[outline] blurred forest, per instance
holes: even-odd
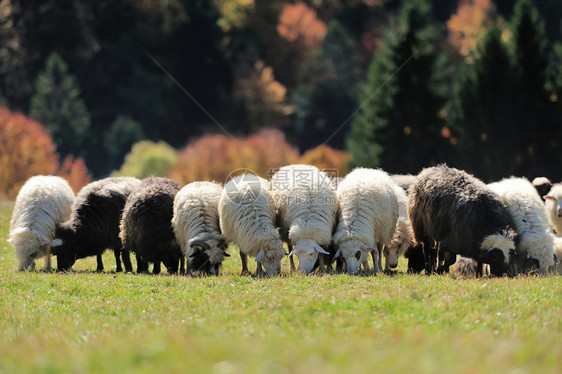
[[[94,178],[110,175],[171,175],[183,184],[198,179],[220,179],[236,168],[246,167],[261,173],[289,162],[305,162],[338,169],[343,174],[352,166],[381,167],[391,173],[417,173],[423,167],[442,162],[467,170],[488,181],[513,174],[530,177],[542,175],[562,181],[562,1],[558,0],[174,0],[0,0],[0,195],[12,196],[27,177],[40,173],[55,173],[71,179],[75,189]]]

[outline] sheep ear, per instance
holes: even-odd
[[[53,240],[51,244],[51,247],[55,247],[62,246],[63,244],[63,240],[59,238],[57,238]]]
[[[555,199],[554,197],[549,195],[546,195],[542,197],[546,200],[550,200],[554,201]]]
[[[315,249],[320,253],[324,254],[329,255],[329,252],[325,251],[318,243],[314,242],[314,244],[313,244]]]
[[[371,251],[375,251],[378,249],[375,247],[370,246],[363,244],[360,246],[360,250],[362,251],[366,251],[371,252]]]
[[[334,258],[338,258],[342,256],[341,249],[338,249],[334,257]]]
[[[265,253],[263,249],[260,249],[260,251],[256,257],[255,261],[258,262],[259,262],[265,257]]]

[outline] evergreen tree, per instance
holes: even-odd
[[[357,165],[382,168],[395,173],[417,172],[423,167],[443,161],[450,150],[450,145],[447,139],[441,136],[442,124],[438,116],[442,101],[434,91],[434,74],[437,58],[435,47],[436,30],[432,23],[429,4],[424,0],[409,0],[404,2],[399,15],[397,30],[392,30],[384,35],[383,46],[375,53],[367,74],[366,83],[361,86],[358,103],[362,107],[353,121],[347,140],[347,147]]]
[[[487,180],[498,178],[504,172],[514,171],[514,165],[520,157],[516,153],[520,151],[520,146],[517,142],[518,137],[511,131],[514,93],[513,88],[514,73],[507,48],[501,39],[501,30],[495,23],[484,36],[478,46],[472,65],[466,65],[459,71],[454,86],[454,102],[450,109],[450,117],[453,126],[461,132],[462,166],[470,171]]]
[[[63,156],[70,154],[80,157],[84,157],[84,142],[90,126],[90,116],[83,100],[75,77],[69,73],[68,66],[57,53],[52,52],[47,59],[44,70],[38,76],[35,83],[35,93],[31,99],[30,116],[45,126],[50,132],[57,146],[57,151]]]
[[[358,60],[356,52],[356,47],[344,28],[334,20],[329,26],[320,51],[316,57],[306,67],[300,85],[293,96],[292,101],[294,112],[292,123],[300,149],[305,150],[325,142],[336,148],[343,148],[346,126],[340,128],[352,114],[355,107],[355,83],[357,79],[357,72]]]

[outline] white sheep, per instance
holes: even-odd
[[[335,184],[326,173],[313,166],[296,164],[280,168],[271,178],[271,192],[275,202],[282,239],[288,243],[291,257],[294,253],[299,258],[299,268],[308,274],[313,270],[320,254],[329,256],[329,252],[326,251],[330,246],[338,209]],[[320,268],[324,271],[324,262],[329,263],[329,257],[320,256]]]
[[[552,268],[552,271],[557,274],[562,275],[562,237],[558,236],[554,236],[554,243],[553,247],[554,253],[556,257],[556,262]]]
[[[545,212],[543,203],[534,186],[527,179],[511,177],[488,185],[500,198],[506,207],[514,222],[516,231],[519,236],[519,241],[516,247],[520,263],[529,260],[534,260],[538,261],[539,269],[536,271],[540,274],[546,274],[549,268],[554,265],[553,237],[550,231],[547,217]]]
[[[51,271],[51,244],[55,234],[56,225],[67,220],[70,216],[72,204],[74,200],[74,194],[68,182],[58,176],[34,176],[26,181],[18,193],[15,204],[10,224],[10,235],[8,242],[14,246],[16,257],[19,263],[18,270],[22,271],[28,269],[32,271],[35,267],[34,259],[45,256],[45,267],[46,271]]]
[[[205,273],[218,275],[219,270],[225,256],[229,256],[225,251],[227,246],[225,239],[222,235],[220,229],[218,206],[222,191],[222,186],[218,183],[202,181],[190,183],[182,188],[177,194],[174,201],[172,224],[177,241],[181,248],[183,254],[188,260],[188,271],[201,271]]]
[[[395,185],[387,173],[381,170],[362,168],[356,168],[343,179],[337,189],[340,211],[339,221],[333,239],[338,251],[335,257],[343,256],[348,273],[356,273],[363,262],[367,270],[368,252],[372,253],[375,273],[380,271],[381,251],[383,246],[390,244],[396,229],[398,217],[398,202],[395,192]],[[378,251],[378,259],[376,259],[374,251]]]
[[[545,200],[545,207],[550,226],[556,234],[562,234],[562,184],[554,184],[547,195],[544,196]]]
[[[280,270],[280,261],[286,254],[278,231],[275,226],[276,214],[269,188],[268,181],[252,174],[245,174],[232,179],[226,184],[222,191],[219,203],[219,214],[221,230],[227,241],[236,243],[239,247],[242,264],[242,274],[248,274],[247,261],[247,255],[256,256],[257,268],[257,275],[263,275],[262,264],[265,268],[268,274],[278,274]]]
[[[389,271],[397,267],[399,257],[405,254],[408,249],[412,244],[413,235],[407,212],[407,195],[405,190],[397,184],[394,189],[398,203],[398,218],[395,232],[390,244],[385,246],[383,252],[385,259],[385,271]]]

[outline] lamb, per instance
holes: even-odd
[[[188,272],[201,271],[207,274],[218,275],[220,267],[224,258],[229,256],[226,252],[226,241],[220,230],[218,206],[222,190],[222,185],[212,182],[194,182],[187,185],[180,190],[174,199],[172,224],[177,242],[188,261]]]
[[[422,244],[425,258],[426,273],[430,274],[435,271],[437,253],[433,248],[437,242],[441,252],[450,258],[437,270],[444,271],[456,261],[456,254],[476,260],[479,264],[479,274],[482,263],[489,263],[491,274],[499,276],[506,272],[512,256],[515,252],[517,235],[514,229],[514,223],[498,196],[483,182],[463,171],[442,165],[424,169],[416,178],[416,182],[410,189],[408,199],[408,212],[414,235],[414,244]]]
[[[544,177],[537,177],[533,179],[532,184],[533,186],[536,190],[543,201],[545,200],[544,196],[547,195],[550,190],[552,186],[551,182],[548,178]]]
[[[299,260],[299,269],[307,273],[313,272],[318,262],[323,272],[325,263],[330,268],[329,250],[335,224],[338,207],[334,183],[326,173],[313,166],[296,164],[280,168],[271,178],[271,189],[277,212],[279,225],[282,239],[289,244],[289,256],[296,255]],[[295,269],[291,260],[291,270]]]
[[[137,258],[137,273],[148,273],[148,263],[153,263],[153,274],[159,274],[161,269],[160,262],[164,263],[169,274],[177,274],[179,262],[183,258],[180,246],[176,240],[172,226],[173,208],[174,198],[180,189],[180,185],[171,179],[158,177],[151,177],[143,180],[131,193],[127,199],[121,219],[119,236],[123,244],[125,253],[131,251],[135,253]]]
[[[116,261],[116,272],[122,272],[121,257],[122,244],[119,238],[119,221],[127,198],[133,189],[141,182],[137,179],[130,177],[110,177],[90,183],[80,190],[74,202],[70,219],[56,226],[55,237],[52,243],[52,253],[57,256],[57,271],[66,271],[70,269],[77,259],[97,255],[97,271],[101,272],[104,268],[101,255],[108,248],[113,249]],[[123,261],[127,272],[133,271],[128,253],[123,252]]]
[[[223,189],[219,203],[219,209],[220,227],[228,242],[234,242],[239,246],[242,263],[242,275],[249,274],[247,266],[247,255],[255,256],[257,264],[256,274],[259,276],[263,274],[262,264],[265,268],[267,273],[271,275],[280,273],[280,261],[286,254],[278,231],[275,226],[276,214],[269,188],[268,181],[252,174],[242,174],[228,182]]]
[[[369,251],[372,255],[375,273],[380,271],[380,252],[383,246],[390,244],[396,229],[398,217],[398,201],[396,196],[394,183],[387,173],[381,170],[362,168],[356,168],[344,178],[342,182],[338,185],[337,194],[339,200],[340,214],[338,224],[334,236],[334,242],[338,250],[336,257],[342,256],[345,260],[348,273],[357,273],[361,263],[368,270],[367,260]],[[379,251],[377,261],[374,251]]]
[[[395,233],[390,244],[385,246],[383,250],[383,253],[385,257],[385,271],[389,271],[397,267],[399,257],[405,254],[412,245],[412,232],[408,218],[407,211],[407,196],[405,190],[396,184],[394,191],[398,202],[398,219]]]
[[[553,185],[549,193],[544,196],[545,200],[545,208],[550,225],[550,226],[556,234],[562,234],[562,184],[557,183]]]
[[[35,269],[35,259],[45,256],[45,271],[51,271],[51,244],[54,237],[56,225],[67,220],[70,216],[72,204],[74,200],[74,194],[68,182],[57,176],[41,176],[33,176],[24,183],[17,196],[10,224],[10,234],[8,242],[14,246],[19,271]]]
[[[500,198],[506,207],[514,222],[516,231],[519,237],[519,242],[517,246],[518,262],[524,268],[520,270],[526,271],[531,262],[537,262],[537,273],[541,275],[546,275],[550,267],[554,265],[553,238],[549,226],[543,203],[535,188],[527,179],[511,177],[488,185]]]

